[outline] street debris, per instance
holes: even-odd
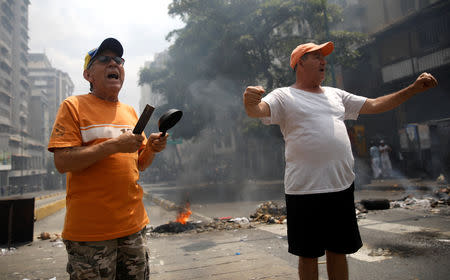
[[[52,245],[52,247],[60,248],[64,247],[64,243],[61,241],[55,241]]]
[[[38,237],[39,239],[44,240],[50,239],[50,233],[46,232],[41,232],[41,233]]]
[[[235,217],[227,216],[216,218],[211,222],[207,222],[199,221],[195,222],[187,221],[189,214],[184,220],[184,224],[178,221],[166,223],[155,228],[151,227],[149,235],[154,236],[161,234],[173,234],[192,231],[196,231],[198,233],[211,231],[230,230],[234,230],[242,228],[253,228],[255,223],[274,224],[283,224],[287,223],[287,210],[284,202],[266,201],[258,206],[256,210],[249,218],[245,217]],[[428,196],[421,199],[416,198],[411,194],[398,201],[390,201],[386,199],[367,199],[355,202],[355,210],[357,219],[365,219],[368,211],[375,210],[383,210],[393,208],[418,209],[424,209],[429,210],[434,213],[439,213],[438,207],[450,205],[449,188],[444,186],[435,191],[432,196]],[[186,211],[191,214],[189,207],[181,207]]]
[[[365,219],[368,212],[364,205],[359,202],[356,202],[355,205],[355,210],[357,219]]]
[[[0,251],[0,256],[2,256],[11,255],[15,253],[16,249],[17,248],[12,247],[11,248],[7,249],[9,248],[1,248]]]
[[[254,227],[247,218],[232,218],[230,217],[226,219],[215,218],[212,222],[202,222],[204,221],[192,222],[188,221],[184,224],[177,222],[171,222],[158,226],[154,228],[150,227],[150,236],[155,236],[159,234],[173,234],[192,231],[196,231],[197,233],[213,231],[228,230],[233,230],[243,228],[254,228]]]
[[[152,232],[157,233],[178,233],[192,230],[196,228],[196,224],[191,222],[187,222],[183,224],[179,222],[171,222],[164,224],[157,227],[152,230]]]
[[[49,240],[51,242],[57,242],[62,240],[61,235],[60,233],[54,233],[50,234],[49,232],[41,232],[39,236],[37,236],[37,239],[45,240]]]
[[[385,199],[364,199],[359,202],[364,206],[365,209],[370,210],[383,210],[388,209],[390,208],[390,204],[389,200]]]
[[[368,255],[372,257],[377,257],[382,256],[386,257],[387,256],[392,256],[392,252],[388,249],[384,248],[375,248],[370,251]]]
[[[243,225],[241,224],[246,224],[250,223],[249,219],[245,217],[241,217],[243,218],[236,218],[228,220],[231,222],[233,222]]]
[[[355,202],[355,209],[358,220],[365,217],[369,210],[381,210],[395,208],[399,208],[419,210],[427,210],[433,213],[441,213],[441,207],[446,207],[450,205],[450,186],[445,186],[436,190],[428,195],[421,198],[414,197],[414,195],[410,194],[398,200],[390,201],[386,199],[374,199],[362,200],[358,202]]]
[[[443,207],[450,205],[450,198],[449,194],[450,190],[450,187],[443,187],[433,192],[432,196],[426,196],[420,199],[413,196],[414,195],[409,195],[400,200],[396,201],[390,201],[391,208],[419,209],[429,210],[436,213],[439,212],[436,208]]]
[[[441,174],[437,177],[436,182],[439,184],[446,184],[447,182],[447,181],[444,175],[442,174]]]
[[[255,213],[249,216],[253,222],[257,222],[271,224],[282,224],[287,222],[287,213],[286,206],[282,204],[278,204],[277,202],[268,201],[259,205]]]

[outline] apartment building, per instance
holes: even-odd
[[[369,42],[358,49],[363,54],[356,69],[346,69],[343,73],[345,89],[368,97],[375,98],[398,90],[410,84],[423,72],[430,72],[439,80],[439,86],[425,93],[416,96],[396,109],[376,116],[361,116],[356,124],[364,127],[365,138],[376,140],[383,138],[395,148],[394,160],[403,161],[404,171],[416,174],[423,172],[434,178],[442,172],[449,174],[450,160],[448,122],[442,121],[450,118],[450,83],[448,79],[450,72],[450,2],[445,0],[395,0],[389,1],[361,0],[359,9],[363,14],[364,26],[369,35]]]
[[[39,167],[39,158],[34,151],[42,145],[33,141],[30,136],[28,127],[29,113],[29,103],[31,90],[28,78],[28,5],[31,3],[27,0],[2,0],[0,4],[0,50],[1,54],[0,59],[0,149],[1,153],[0,174],[0,186],[22,186],[42,182],[42,173]]]
[[[0,186],[3,193],[15,193],[50,188],[48,175],[54,168],[46,148],[51,127],[59,105],[63,99],[72,94],[74,86],[69,76],[65,73],[52,67],[45,54],[28,54],[28,12],[29,0],[0,0],[0,119]]]
[[[32,86],[31,100],[30,104],[31,108],[30,112],[35,116],[30,121],[30,132],[33,138],[45,144],[45,149],[42,150],[43,154],[43,164],[46,170],[47,175],[46,188],[59,188],[64,186],[64,175],[60,175],[56,170],[53,163],[53,156],[46,148],[56,115],[58,109],[63,100],[72,95],[74,90],[74,85],[69,75],[63,71],[53,68],[46,54],[42,53],[30,53],[28,62],[29,72],[29,79]]]
[[[163,94],[163,93],[153,91],[149,84],[141,84],[139,108],[141,112],[142,112],[146,104],[149,104],[155,107],[164,105],[167,101]],[[144,68],[159,68],[164,67],[165,62],[169,59],[168,51],[163,51],[163,52],[155,54],[154,60],[152,62],[147,60],[144,64]]]

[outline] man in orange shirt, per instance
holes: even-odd
[[[86,55],[83,76],[91,85],[91,93],[69,97],[60,105],[47,149],[54,154],[54,162],[58,171],[67,174],[66,216],[62,235],[68,254],[67,270],[71,279],[149,279],[148,253],[145,240],[145,227],[149,220],[142,201],[143,190],[137,183],[140,171],[144,170],[152,163],[154,156],[166,147],[167,135],[163,137],[158,133],[152,133],[147,141],[145,135],[134,135],[132,131],[138,120],[137,114],[132,107],[119,101],[118,96],[124,80],[124,70],[123,47],[115,38],[106,38],[98,48],[92,50]]]

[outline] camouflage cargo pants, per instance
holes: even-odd
[[[87,242],[80,242],[65,240],[64,241],[68,255],[67,271],[71,280],[112,280],[116,279],[137,280],[149,280],[149,257],[146,236],[146,228],[132,235],[111,240]]]

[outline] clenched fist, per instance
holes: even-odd
[[[147,146],[149,146],[152,152],[153,151],[155,153],[161,152],[166,147],[168,136],[167,132],[165,136],[161,136],[162,133],[151,133],[148,139]]]
[[[438,85],[437,80],[430,74],[425,72],[421,74],[412,85],[412,88],[417,92],[421,92],[430,89]]]
[[[144,141],[144,136],[143,136],[139,134],[134,134],[130,131],[127,131],[115,139],[116,141],[116,146],[117,152],[126,153],[133,153],[137,151],[140,147],[142,144],[143,139]]]
[[[265,92],[264,88],[260,86],[250,86],[246,88],[246,89],[243,95],[243,101],[246,112],[249,117],[257,118],[270,116],[270,109],[267,103],[262,101],[262,96]]]
[[[245,106],[250,105],[250,106],[254,105],[258,105],[261,102],[262,96],[265,92],[264,88],[260,86],[251,86],[247,87],[243,95],[243,101]]]

